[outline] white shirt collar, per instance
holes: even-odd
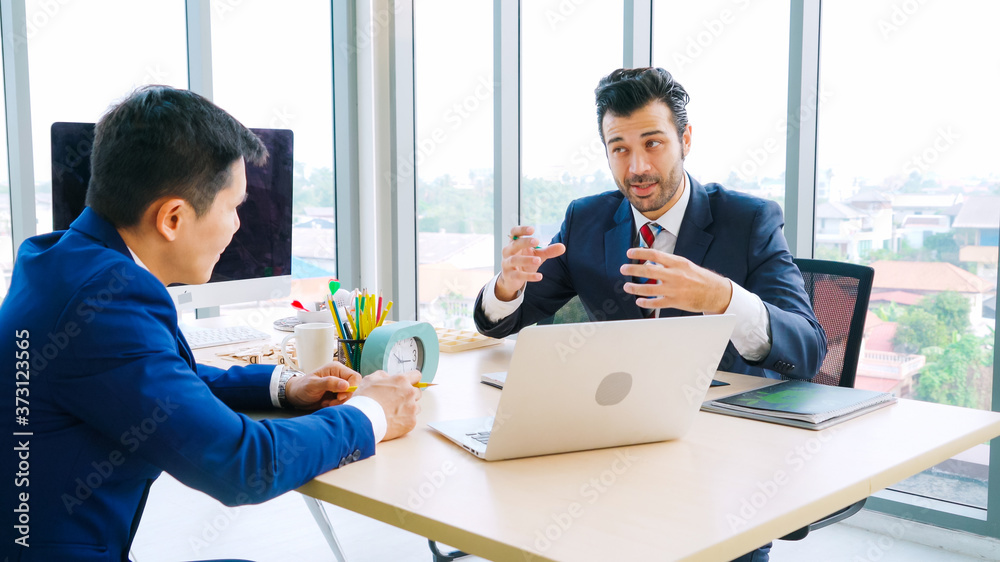
[[[141,267],[141,268],[146,270],[149,271],[147,266],[141,261],[137,255],[131,248],[126,245],[128,249],[136,264]]]
[[[684,172],[683,177],[681,197],[674,206],[655,221],[658,225],[675,236],[675,238],[679,236],[679,232],[690,198],[690,183],[688,180],[688,174]],[[652,221],[630,204],[633,213],[636,233],[645,224]]]

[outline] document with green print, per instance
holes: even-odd
[[[706,402],[701,410],[817,430],[830,426],[896,402],[896,397],[889,393],[824,385],[801,381],[783,381],[777,384]]]

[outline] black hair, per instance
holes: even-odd
[[[85,203],[118,228],[137,225],[148,206],[162,197],[178,197],[190,203],[199,217],[208,211],[218,194],[230,181],[232,164],[242,157],[249,163],[260,165],[267,161],[267,151],[262,141],[228,113],[198,94],[165,86],[153,85],[137,89],[107,112],[97,123],[91,159],[91,176]]]
[[[603,131],[603,118],[609,111],[612,115],[625,117],[654,101],[662,101],[671,110],[678,137],[682,137],[688,123],[686,106],[690,99],[682,85],[675,80],[669,72],[661,68],[646,67],[631,69],[618,69],[601,79],[595,91],[599,132],[602,142],[605,141]]]

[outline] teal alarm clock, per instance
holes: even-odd
[[[421,382],[431,382],[435,375],[439,359],[439,344],[436,331],[429,323],[413,321],[401,321],[375,328],[368,336],[363,346],[359,374],[365,376],[382,369],[391,375],[404,373],[416,369],[422,372]]]

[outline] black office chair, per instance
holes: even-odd
[[[872,267],[840,262],[809,259],[794,259],[802,274],[806,291],[815,314],[827,336],[827,354],[813,382],[833,386],[854,387],[863,336],[864,326],[875,272]],[[820,520],[782,537],[781,540],[801,540],[811,532],[846,519],[861,510],[867,500],[862,500]]]

